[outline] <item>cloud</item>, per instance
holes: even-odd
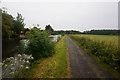
[[[5,1],[1,1],[4,2],[118,2],[120,0],[3,0]]]

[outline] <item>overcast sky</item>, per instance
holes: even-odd
[[[18,12],[23,15],[24,19],[25,17],[25,22],[26,26],[24,27],[32,27],[34,23],[35,24],[40,24],[40,26],[43,30],[45,27],[45,25],[49,24],[54,28],[52,29],[59,30],[77,30],[82,31],[94,29],[118,29],[118,4],[117,0],[88,0],[90,1],[84,0],[85,1],[81,0],[57,0],[59,1],[51,0],[36,0],[36,3],[35,0],[14,0],[5,0],[3,1],[2,2],[2,7],[6,7],[8,12],[9,13],[15,17],[17,15],[17,11]]]

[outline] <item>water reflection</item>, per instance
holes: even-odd
[[[25,42],[27,42],[26,38],[25,40],[3,40],[2,43],[2,59],[4,59],[8,57],[15,56],[13,55],[17,54],[17,46],[23,46],[25,44],[26,46]]]

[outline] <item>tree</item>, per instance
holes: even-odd
[[[16,21],[15,19],[14,22],[14,31],[16,34],[20,34],[20,32],[24,30],[24,25],[25,27],[24,20],[21,14],[17,13]]]
[[[31,37],[35,36],[35,34],[40,32],[40,29],[36,27],[32,27],[34,28],[30,29],[30,31],[27,31],[25,34],[27,38],[31,38]]]
[[[14,29],[13,23],[13,19],[12,15],[8,14],[8,13],[3,11],[2,14],[2,37],[5,38],[10,38],[12,36],[13,32],[13,27]]]
[[[53,29],[50,25],[46,25],[45,30],[49,33],[51,34],[54,30]]]

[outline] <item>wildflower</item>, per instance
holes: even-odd
[[[6,67],[9,65],[5,64],[5,68]]]
[[[14,64],[11,64],[12,67]]]
[[[26,60],[23,60],[23,64],[25,61]]]
[[[32,61],[34,58],[35,57],[31,57]]]
[[[11,57],[9,58],[12,60],[15,58]]]
[[[25,62],[29,64],[29,61],[27,61]]]
[[[14,60],[17,61],[17,59]]]
[[[13,76],[14,74],[14,72],[10,72],[9,75]]]
[[[21,57],[21,54],[18,54],[18,57]]]
[[[24,65],[20,65],[20,68],[24,68]]]
[[[11,70],[14,70],[16,68],[12,67]]]
[[[25,67],[28,71],[29,67],[28,66]]]
[[[5,63],[5,60],[2,62]]]
[[[10,61],[10,58],[6,58],[6,61]]]
[[[27,59],[30,59],[30,56],[28,56]]]
[[[10,62],[14,62],[14,60],[10,60]]]

